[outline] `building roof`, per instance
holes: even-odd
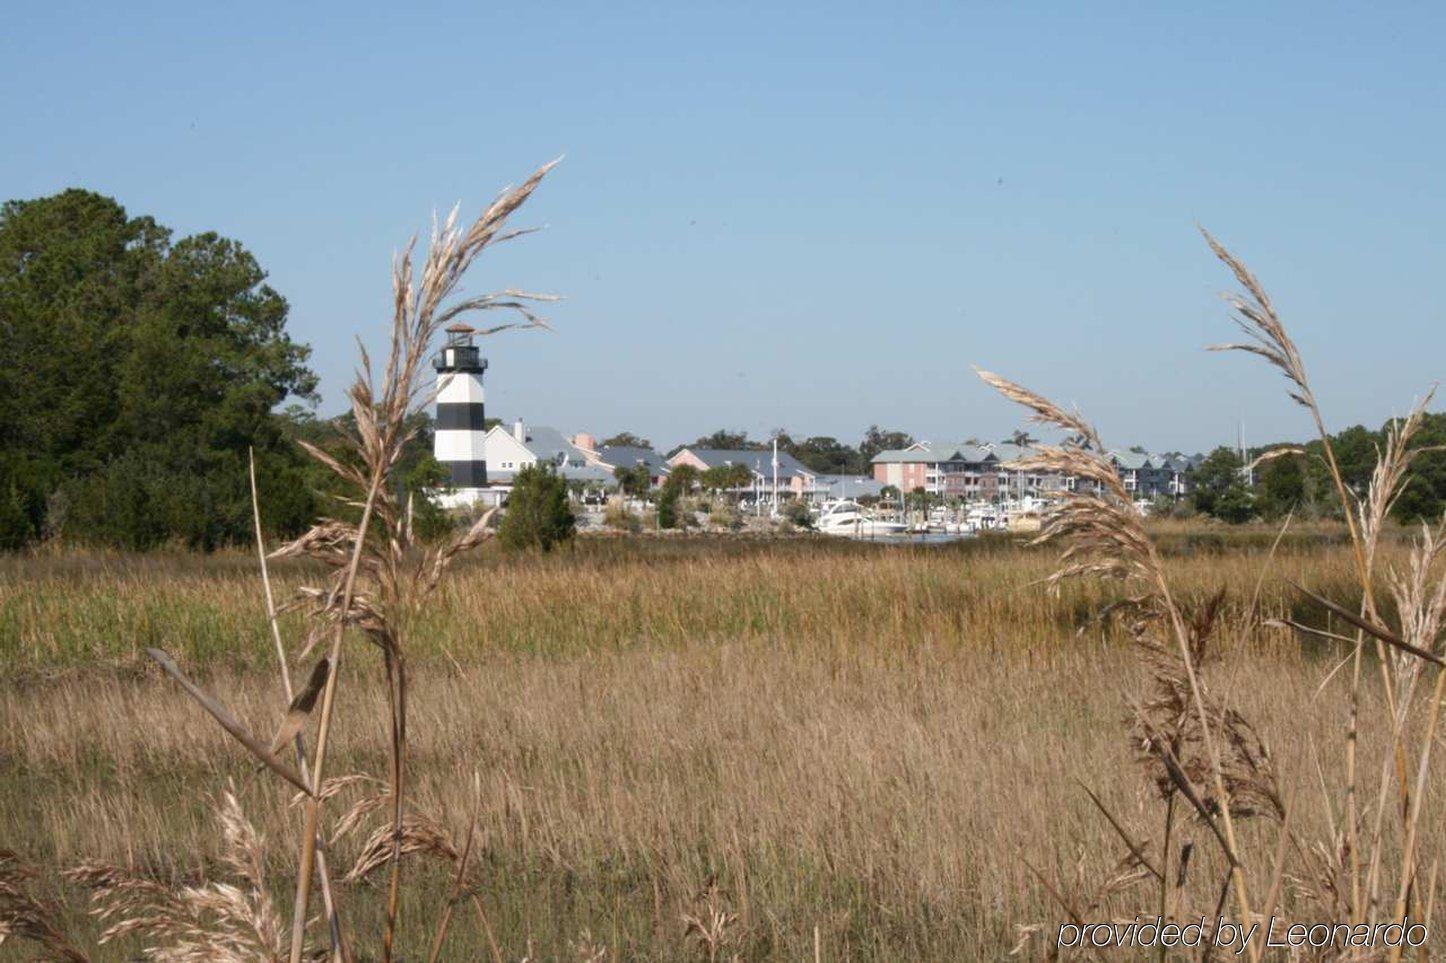
[[[941,443],[925,442],[903,449],[884,450],[878,453],[871,461],[876,464],[901,463],[922,463],[929,464],[948,461],[960,461],[970,463],[982,463],[998,457],[990,448],[966,443]]]
[[[1161,469],[1183,472],[1198,464],[1200,456],[1186,456],[1176,452],[1162,454],[1132,451],[1112,451],[1107,454],[1118,466],[1126,470]]]
[[[567,463],[585,463],[586,459],[582,450],[576,447],[557,429],[545,426],[524,425],[524,436],[521,443],[540,461],[548,461],[556,465]],[[506,424],[497,426],[510,434],[511,430]]]
[[[991,460],[998,460],[999,456],[992,450],[984,446],[964,443],[951,446],[954,451],[955,459],[970,463],[982,463]]]
[[[664,457],[654,449],[634,446],[617,446],[605,445],[597,450],[598,460],[603,464],[614,469],[634,466],[640,464],[646,465],[651,475],[656,476],[666,474],[670,467]]]
[[[555,469],[559,476],[569,481],[592,482],[606,485],[613,484],[615,480],[613,474],[608,468],[594,464],[581,464],[574,462],[570,462]]]
[[[548,426],[522,424],[522,439],[517,438],[517,422],[507,423],[503,422],[489,430],[488,437],[502,435],[525,448],[539,464],[548,464],[560,470],[566,467],[578,467],[590,464],[587,453],[572,444],[570,440],[556,429]],[[512,471],[498,469],[494,463],[498,460],[494,452],[489,457],[489,476],[511,477]]]
[[[996,443],[988,443],[985,447],[990,451],[1002,462],[1014,462],[1032,453],[1032,448],[1008,442],[998,442]]]
[[[1157,463],[1152,456],[1145,452],[1127,451],[1110,451],[1107,456],[1118,466],[1126,470],[1136,470],[1157,467]]]
[[[710,469],[733,464],[743,464],[764,477],[771,475],[773,454],[771,450],[737,450],[694,448],[690,447],[682,450],[696,457]],[[778,471],[780,476],[788,476],[798,474],[817,475],[787,452],[780,450],[778,454]]]
[[[868,476],[821,474],[816,477],[814,485],[825,489],[828,498],[855,498],[863,496],[880,496],[885,483]]]
[[[871,459],[873,464],[907,463],[930,464],[953,461],[978,464],[993,460],[1003,463],[1016,461],[1032,453],[1032,448],[1008,442],[990,442],[983,444],[922,442],[906,448],[881,451]],[[1187,456],[1174,452],[1165,455],[1125,450],[1112,450],[1106,454],[1116,465],[1125,470],[1168,469],[1174,471],[1184,471],[1198,464],[1204,457],[1199,455]]]
[[[927,463],[935,461],[937,457],[930,448],[916,448],[912,447],[904,449],[889,449],[878,452],[870,461],[875,464],[906,463]]]
[[[1199,453],[1191,455],[1186,455],[1177,451],[1167,453],[1159,457],[1163,460],[1163,465],[1175,471],[1186,471],[1198,466],[1204,460],[1205,456]]]

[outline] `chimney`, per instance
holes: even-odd
[[[597,446],[597,442],[595,438],[592,434],[585,432],[581,432],[574,435],[571,442],[574,446],[586,452],[591,453],[596,452]]]
[[[518,417],[513,426],[513,437],[520,443],[526,443],[526,437],[524,423],[522,419]]]

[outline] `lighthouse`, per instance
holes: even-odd
[[[446,329],[447,342],[433,360],[438,380],[434,449],[435,459],[449,471],[449,485],[455,490],[478,489],[487,486],[485,445],[483,374],[487,365],[474,341],[475,329],[465,324],[454,324]]]

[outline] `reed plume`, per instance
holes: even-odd
[[[1386,519],[1408,482],[1408,470],[1415,457],[1430,449],[1413,443],[1435,388],[1425,393],[1405,418],[1392,423],[1366,491],[1358,495],[1345,484],[1324,419],[1299,357],[1258,283],[1240,261],[1206,233],[1207,242],[1247,290],[1250,298],[1229,297],[1242,327],[1257,335],[1255,345],[1226,345],[1222,348],[1252,351],[1287,373],[1294,387],[1289,396],[1311,412],[1352,540],[1362,599],[1358,615],[1346,620],[1356,627],[1345,739],[1345,827],[1328,856],[1318,862],[1327,875],[1318,879],[1318,891],[1330,894],[1352,922],[1402,921],[1424,901],[1428,906],[1434,897],[1434,873],[1426,896],[1420,894],[1418,838],[1446,683],[1439,632],[1446,595],[1446,578],[1437,567],[1441,529],[1423,526],[1405,569],[1385,573],[1385,584],[1397,607],[1397,626],[1388,627],[1376,603],[1381,579],[1376,558]],[[1359,803],[1361,775],[1355,761],[1361,718],[1362,652],[1367,634],[1374,642],[1387,709],[1381,723],[1390,740],[1391,753],[1380,775],[1369,825]],[[1424,720],[1412,726],[1412,707],[1420,675],[1429,665],[1436,674]],[[1386,954],[1393,961],[1401,958],[1401,946]],[[1413,776],[1409,759],[1414,745],[1417,756]],[[1390,809],[1396,814],[1394,829],[1386,818]],[[1389,914],[1383,907],[1393,890]]]
[[[142,958],[162,963],[277,963],[285,958],[284,926],[267,890],[265,879],[265,842],[243,813],[233,790],[226,792],[217,807],[223,842],[222,855],[231,881],[215,880],[192,886],[169,886],[102,862],[86,862],[66,872],[68,881],[89,891],[93,915],[106,926],[98,940],[102,944],[134,935],[146,940]]]
[[[1110,576],[1137,587],[1124,606],[1146,677],[1144,692],[1131,700],[1130,735],[1157,796],[1164,804],[1163,839],[1156,861],[1092,792],[1090,796],[1129,850],[1125,866],[1143,867],[1158,886],[1155,910],[1167,918],[1183,912],[1189,898],[1186,879],[1195,845],[1187,841],[1171,866],[1176,804],[1187,805],[1215,839],[1229,869],[1216,898],[1216,915],[1233,890],[1241,921],[1270,918],[1290,880],[1299,899],[1316,902],[1325,917],[1357,924],[1406,920],[1415,907],[1434,902],[1435,871],[1420,894],[1418,838],[1446,676],[1440,636],[1446,617],[1446,582],[1440,564],[1446,527],[1423,526],[1404,565],[1381,572],[1377,557],[1389,516],[1408,482],[1410,464],[1426,449],[1414,443],[1433,392],[1426,393],[1405,418],[1390,425],[1367,489],[1357,493],[1345,483],[1301,354],[1260,280],[1236,257],[1206,232],[1205,240],[1244,290],[1227,296],[1235,321],[1248,340],[1212,347],[1260,356],[1288,381],[1287,397],[1310,412],[1347,527],[1361,600],[1357,613],[1302,587],[1301,594],[1356,629],[1354,639],[1287,619],[1275,623],[1352,646],[1343,746],[1343,816],[1338,829],[1330,800],[1325,803],[1331,838],[1312,843],[1299,837],[1292,824],[1294,802],[1281,793],[1268,749],[1245,718],[1210,690],[1206,672],[1220,657],[1214,642],[1224,593],[1193,607],[1179,601],[1164,575],[1154,545],[1103,453],[1097,434],[1079,415],[986,371],[980,376],[1010,399],[1030,409],[1035,419],[1075,435],[1061,446],[1040,446],[1013,466],[1072,474],[1083,489],[1067,495],[1043,528],[1038,541],[1064,540],[1066,547],[1052,582],[1075,576]],[[1386,710],[1378,723],[1390,746],[1374,794],[1374,812],[1362,811],[1357,746],[1362,725],[1362,651],[1369,636],[1376,647]],[[1279,824],[1273,854],[1243,852],[1234,822],[1263,814]],[[1437,673],[1423,723],[1412,710],[1421,674]],[[1395,605],[1397,625],[1387,625],[1376,602],[1381,580]],[[1259,906],[1248,899],[1251,874],[1270,867]],[[1335,942],[1319,958],[1368,958]],[[1044,882],[1073,919],[1079,900]],[[1370,949],[1369,958],[1400,959],[1402,946]],[[1240,635],[1256,627],[1256,599],[1252,599]],[[1407,759],[1414,743],[1418,755],[1413,776]]]
[[[1202,674],[1220,599],[1193,614],[1177,599],[1152,538],[1092,424],[1040,394],[983,369],[978,376],[1008,399],[1031,410],[1033,421],[1070,433],[1062,444],[1040,444],[1004,467],[1014,470],[1050,472],[1075,479],[1075,485],[1045,520],[1034,543],[1061,543],[1060,564],[1048,581],[1057,591],[1064,580],[1085,577],[1122,581],[1131,595],[1114,607],[1124,615],[1152,682],[1148,692],[1133,704],[1131,734],[1139,758],[1163,802],[1161,848],[1154,863],[1092,793],[1092,798],[1126,844],[1127,853],[1117,872],[1098,885],[1086,902],[1091,907],[1149,877],[1157,881],[1161,914],[1183,909],[1181,887],[1171,885],[1172,871],[1183,879],[1188,849],[1172,863],[1177,800],[1183,799],[1220,848],[1227,870],[1218,899],[1232,891],[1242,919],[1252,914],[1235,821],[1265,812],[1284,815],[1264,746],[1240,714],[1226,706],[1207,688]],[[1056,888],[1050,889],[1072,917],[1084,915]]]
[[[349,392],[354,427],[345,436],[341,458],[308,444],[307,450],[335,473],[349,492],[343,502],[361,518],[329,518],[276,553],[281,556],[307,555],[333,567],[330,578],[306,591],[313,621],[330,640],[327,661],[331,669],[322,695],[312,786],[322,786],[345,630],[352,626],[379,649],[387,681],[390,722],[390,844],[384,857],[390,872],[381,959],[391,960],[399,907],[402,858],[408,851],[409,825],[404,794],[408,695],[405,641],[408,623],[458,554],[476,547],[489,535],[488,516],[444,546],[424,546],[417,537],[410,505],[392,481],[395,467],[420,428],[415,416],[429,399],[422,371],[437,333],[450,322],[487,312],[507,312],[514,319],[482,329],[485,336],[515,327],[546,327],[531,305],[556,298],[516,290],[452,300],[467,271],[487,248],[527,232],[506,229],[509,217],[530,197],[556,161],[537,169],[521,186],[504,191],[468,228],[459,227],[457,207],[440,226],[434,221],[428,248],[419,268],[413,264],[413,241],[393,263],[393,310],[389,352],[378,383],[364,347],[357,376]],[[291,963],[300,961],[323,799],[308,799],[292,923]]]
[[[0,849],[0,947],[13,939],[31,941],[52,959],[73,963],[89,963],[90,958],[73,943],[60,926],[61,909],[54,900],[37,894],[41,876],[16,853],[7,849]]]

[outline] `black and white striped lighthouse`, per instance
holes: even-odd
[[[434,450],[435,459],[450,470],[450,486],[456,489],[480,488],[487,485],[485,445],[483,374],[488,364],[473,341],[474,329],[466,324],[456,324],[447,328],[447,342],[433,360],[438,380]]]

